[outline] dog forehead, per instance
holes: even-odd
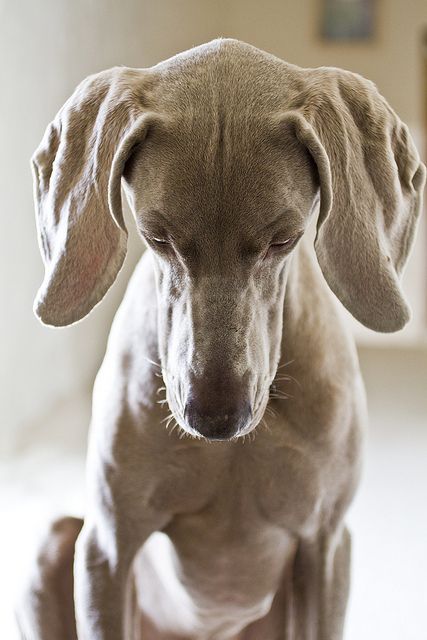
[[[225,232],[239,223],[242,232],[251,230],[259,225],[266,226],[284,211],[305,212],[309,210],[316,188],[311,159],[302,145],[285,137],[281,148],[268,140],[268,136],[260,131],[260,124],[251,126],[235,117],[229,123],[225,115],[216,118],[187,121],[181,119],[171,131],[154,132],[138,151],[127,174],[134,196],[134,209],[138,216],[150,216],[150,212],[161,212],[164,217],[192,235],[208,227],[212,230],[219,227]]]
[[[304,91],[309,75],[306,70],[286,62],[253,46],[237,40],[226,38],[220,38],[179,54],[146,70],[144,76],[144,90],[146,103],[171,115],[180,114],[190,116],[215,110],[221,109],[254,119],[285,108],[287,104]]]
[[[236,40],[220,39],[183,53],[150,69],[151,82],[146,101],[162,116],[132,159],[126,176],[132,186],[137,211],[162,211],[168,216],[181,217],[186,224],[218,222],[224,227],[237,221],[249,227],[261,217],[267,222],[282,208],[307,208],[306,196],[311,197],[312,179],[308,154],[299,142],[284,135],[280,145],[273,124],[273,116],[285,108],[285,94],[294,68],[273,56]],[[298,83],[296,70],[293,91]]]

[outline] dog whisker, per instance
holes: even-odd
[[[273,400],[286,400],[293,399],[293,396],[289,394],[281,393],[280,394],[276,391],[275,393],[270,394],[270,399]]]
[[[278,370],[290,365],[291,364],[295,361],[294,359],[289,361],[288,361],[278,366],[277,369]]]
[[[253,431],[248,434],[249,436],[250,442],[254,442],[257,436],[258,433],[255,428]]]
[[[190,438],[199,438],[200,440],[199,436],[191,434],[184,430],[185,429],[180,428],[180,432],[179,436],[180,440],[187,437]]]
[[[273,383],[277,381],[278,382],[293,382],[299,387],[300,391],[302,388],[298,380],[294,377],[288,374],[281,376],[276,376],[273,382]]]
[[[144,359],[148,362],[154,366],[158,367],[158,368],[162,369],[162,365],[161,364],[154,361],[147,357],[148,356],[143,356]]]
[[[265,410],[267,414],[272,416],[273,417],[278,417],[278,412],[270,406],[268,404]]]
[[[160,363],[156,362],[145,356],[142,357],[153,366],[158,368],[159,370],[160,368],[160,372],[155,372],[154,374],[156,377],[163,378],[165,373],[171,376],[172,377],[169,371]]]
[[[173,432],[174,432],[176,428],[179,428],[179,426],[177,422],[175,420],[175,422],[172,426],[172,427],[169,431],[169,436],[171,436]]]
[[[168,429],[173,420],[174,421],[176,422],[175,416],[172,414],[168,419],[165,426],[166,426],[166,429]]]
[[[174,415],[171,411],[166,417],[161,420],[161,424],[166,422],[172,418],[174,418]],[[166,426],[168,426],[167,424]]]
[[[288,392],[281,389],[275,385],[273,385],[270,387],[270,391],[269,396],[277,395],[288,396]]]
[[[260,422],[260,424],[266,431],[270,433],[271,431],[271,429],[266,420],[264,416],[263,417]]]

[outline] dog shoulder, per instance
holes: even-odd
[[[346,319],[346,313],[325,282],[310,244],[306,242],[299,247],[290,271],[284,309],[284,324],[282,349],[284,361],[292,361],[291,372],[299,381],[301,388],[299,414],[308,423],[315,422],[327,432],[336,428],[342,429],[342,423],[346,422],[349,427],[364,420],[359,414],[358,407],[364,406],[364,390],[354,341]]]
[[[160,384],[157,375],[159,370],[157,340],[157,299],[154,269],[150,253],[147,251],[139,261],[129,282],[125,295],[113,321],[103,362],[97,376],[94,391],[94,407],[108,407],[114,401],[116,408],[110,415],[115,415],[125,409],[130,410],[129,404],[151,406],[156,389]]]
[[[293,340],[299,350],[298,358],[307,353],[314,367],[326,358],[330,359],[336,359],[335,366],[345,368],[352,373],[357,365],[357,358],[353,339],[347,320],[347,313],[328,286],[319,267],[314,251],[309,241],[304,239],[296,252],[291,266],[285,299],[284,314],[284,339],[286,339],[286,331],[292,334]]]
[[[138,351],[138,346],[152,337],[152,333],[155,329],[157,320],[157,301],[154,268],[151,252],[146,251],[137,264],[128,284],[125,294],[114,319],[110,332],[107,352],[116,350],[121,351],[134,350]]]

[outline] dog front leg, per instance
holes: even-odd
[[[129,635],[126,631],[126,617],[128,582],[133,560],[140,547],[156,528],[147,526],[144,531],[138,527],[126,531],[126,535],[119,529],[115,530],[114,535],[104,539],[98,525],[85,525],[76,545],[75,574],[75,605],[78,636],[79,640],[128,640]]]
[[[342,640],[346,608],[349,590],[349,581],[351,550],[351,540],[349,532],[345,527],[332,533],[322,533],[313,542],[302,541],[299,545],[295,560],[293,578],[293,626],[292,640]]]

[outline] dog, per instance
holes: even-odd
[[[88,504],[85,519],[63,518],[51,524],[17,614],[22,637],[30,640],[337,640],[342,638],[349,585],[350,536],[343,519],[358,485],[366,420],[365,396],[354,345],[343,320],[338,299],[357,320],[376,331],[393,332],[405,326],[410,314],[399,283],[420,214],[425,172],[407,128],[369,80],[337,68],[300,69],[239,40],[219,38],[146,69],[114,68],[89,77],[81,83],[50,125],[33,159],[39,240],[46,273],[34,305],[41,322],[58,327],[79,321],[100,301],[113,282],[125,256],[127,233],[122,214],[121,183],[147,249],[132,277],[110,333],[106,355],[95,382],[88,456]],[[306,232],[311,220],[318,221],[314,252]]]

